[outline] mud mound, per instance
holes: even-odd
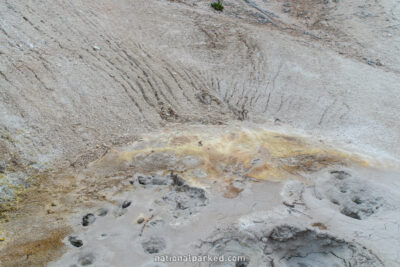
[[[170,176],[172,180],[173,190],[168,191],[162,198],[162,200],[169,204],[172,210],[176,211],[174,216],[176,217],[182,215],[190,215],[194,212],[200,207],[206,206],[208,202],[208,198],[206,196],[205,190],[201,188],[193,187],[186,184],[183,179],[178,176],[171,173]]]
[[[247,260],[235,263],[229,266],[298,266],[302,267],[311,266],[383,266],[379,258],[376,257],[373,252],[362,246],[354,242],[349,242],[326,233],[317,232],[313,230],[289,225],[278,225],[260,238],[256,238],[255,235],[247,231],[235,232],[228,231],[221,237],[203,242],[200,248],[204,253],[214,255],[243,255]]]
[[[205,190],[201,188],[189,186],[180,176],[172,172],[167,175],[152,174],[148,175],[137,174],[137,180],[138,184],[145,189],[159,190],[166,189],[166,193],[163,194],[160,199],[156,200],[155,203],[159,205],[167,205],[170,210],[174,212],[174,216],[178,217],[182,215],[190,215],[197,211],[198,209],[207,205],[208,201]]]
[[[303,267],[310,266],[383,266],[378,258],[369,250],[353,242],[348,242],[325,233],[321,233],[308,229],[302,229],[287,225],[275,227],[267,239],[264,253],[271,258],[271,263],[277,263],[286,266],[299,266]]]
[[[320,199],[327,199],[332,203],[337,206],[341,213],[349,217],[360,220],[364,219],[378,212],[384,208],[388,209],[389,205],[382,190],[379,190],[379,185],[373,184],[369,181],[364,180],[357,177],[354,177],[350,174],[344,171],[330,171],[330,178],[316,184],[315,195]]]

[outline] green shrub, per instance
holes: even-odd
[[[211,8],[212,6],[215,10],[220,11],[222,12],[224,8],[224,7],[221,2],[217,1],[219,2],[215,2],[211,3]]]

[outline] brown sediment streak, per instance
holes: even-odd
[[[62,240],[70,230],[68,227],[64,229],[58,229],[47,233],[43,235],[42,239],[36,239],[25,241],[20,242],[16,241],[8,245],[5,249],[0,251],[0,261],[7,266],[28,266],[29,264],[32,266],[44,266],[44,263],[48,262],[55,259],[61,255],[63,251],[61,249],[64,245]]]

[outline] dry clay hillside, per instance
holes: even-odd
[[[202,243],[187,253],[222,253],[216,249],[236,232],[235,240],[251,240],[234,245],[233,251],[245,252],[250,265],[268,264],[286,266],[302,264],[332,263],[371,266],[400,264],[398,249],[386,245],[398,239],[394,233],[399,215],[393,208],[400,199],[396,190],[400,151],[400,3],[396,0],[310,0],[223,0],[224,12],[214,11],[207,0],[157,0],[79,1],[5,0],[0,3],[0,238],[0,260],[4,266],[43,266],[52,261],[53,266],[87,265],[104,266],[128,266],[133,256],[140,266],[147,264],[153,251],[175,253],[171,244],[185,251],[187,242],[203,239]],[[132,238],[104,244],[80,228],[83,220],[97,227],[91,230],[95,236],[119,219],[122,226],[116,235],[129,236],[129,225],[140,213],[145,223]],[[205,224],[203,217],[219,218],[227,208],[242,204],[235,213],[213,221],[202,231],[211,235],[219,224],[228,225],[229,230],[217,232],[221,239],[210,241],[189,229]],[[315,248],[290,254],[298,242],[311,243],[324,251],[326,242],[333,244],[328,258],[322,252],[312,257],[307,257]],[[99,222],[100,215],[88,212],[106,204],[110,212],[115,206],[114,218]],[[264,212],[265,217],[254,219],[270,226],[259,229],[260,225],[243,224],[251,212]],[[153,191],[167,192],[162,199],[168,207],[160,206],[156,215],[147,210],[155,211]],[[295,220],[292,210],[301,197],[307,215]],[[278,208],[291,215],[271,219],[269,211]],[[158,215],[161,226],[145,231]],[[332,195],[332,189],[349,192],[348,197]],[[268,203],[267,210],[254,208],[253,202]],[[388,212],[380,217],[370,210],[381,208]],[[328,215],[332,218],[330,228],[320,221]],[[183,236],[177,240],[175,232],[181,223]],[[279,241],[287,245],[287,253],[279,250]],[[367,237],[373,228],[378,233],[376,238]],[[282,225],[283,221],[297,222],[303,225]],[[313,222],[322,233],[307,228]],[[353,244],[341,238],[348,236],[356,240]],[[317,209],[329,203],[329,212]],[[129,246],[141,251],[130,255]],[[262,241],[257,235],[270,236],[266,242]],[[166,237],[153,237],[160,232],[167,232]],[[75,239],[84,243],[77,250]],[[382,177],[377,186],[373,177]],[[253,184],[263,180],[261,187]]]
[[[78,152],[103,141],[154,129],[168,122],[218,124],[233,119],[252,119],[279,120],[292,126],[353,141],[368,147],[398,155],[399,149],[391,143],[399,138],[399,124],[397,118],[399,110],[399,97],[396,90],[399,84],[399,8],[397,2],[354,1],[350,3],[314,1],[310,3],[233,1],[226,1],[225,11],[220,14],[210,9],[208,1],[85,1],[54,2],[34,1],[4,1],[1,6],[1,115],[2,133],[11,135],[23,148],[21,153],[34,152],[33,161],[46,162],[61,155],[69,159]],[[280,10],[292,10],[286,14]]]

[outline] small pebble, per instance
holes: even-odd
[[[127,200],[122,203],[122,208],[124,209],[130,206],[132,202]]]
[[[82,240],[80,240],[76,237],[74,236],[70,236],[68,239],[68,240],[71,244],[72,245],[76,247],[81,247],[83,244]]]
[[[100,216],[106,216],[108,212],[109,211],[105,208],[101,208],[97,210],[97,215]]]
[[[83,215],[82,221],[82,225],[86,227],[87,226],[93,223],[96,219],[94,214],[90,213],[86,214],[84,217]]]
[[[138,224],[142,224],[144,222],[144,218],[142,217],[138,219],[137,222]]]

